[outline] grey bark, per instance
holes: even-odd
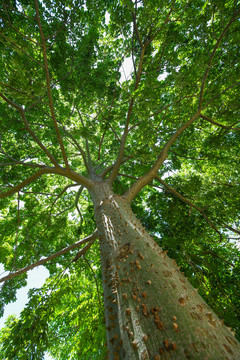
[[[107,334],[108,358],[112,360],[181,359],[197,359],[236,360],[240,358],[240,345],[230,330],[225,327],[179,270],[176,264],[156,243],[147,232],[133,213],[127,200],[113,193],[108,184],[99,181],[90,192],[95,208],[95,214],[100,242],[105,310],[105,318]]]

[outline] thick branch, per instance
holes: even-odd
[[[19,191],[27,185],[31,183],[37,179],[44,174],[57,174],[68,178],[89,189],[90,188],[94,185],[93,181],[92,181],[77,173],[71,170],[67,170],[59,167],[60,168],[54,168],[46,167],[41,169],[34,174],[29,177],[19,184],[15,186],[14,186],[9,190],[4,193],[0,194],[0,199],[7,197]]]
[[[39,13],[38,0],[35,0],[35,4],[37,20],[39,28],[41,38],[42,42],[43,53],[44,61],[44,66],[46,75],[47,93],[48,93],[49,105],[53,122],[62,154],[66,168],[69,169],[69,166],[66,153],[64,147],[63,143],[58,126],[56,118],[54,109],[52,96],[50,82],[50,78],[48,65],[46,47],[45,39],[40,19]]]
[[[158,171],[160,167],[168,156],[168,151],[172,145],[185,129],[191,125],[198,117],[200,113],[199,110],[191,119],[184,124],[176,131],[165,145],[162,150],[155,163],[149,171],[143,176],[138,179],[129,189],[124,195],[124,199],[125,198],[130,202],[134,199],[141,190],[141,189],[152,181],[157,175]]]
[[[53,169],[52,173],[55,173],[61,175],[70,179],[81,185],[85,186],[88,189],[92,188],[94,186],[94,182],[93,181],[78,173],[72,170],[62,169],[64,168],[59,168],[57,169]]]
[[[37,179],[44,174],[52,173],[53,168],[44,168],[42,169],[41,169],[34,174],[30,176],[19,184],[18,185],[14,186],[9,190],[4,193],[0,194],[0,199],[7,197],[19,191],[27,185],[28,185]]]
[[[13,278],[32,269],[45,263],[53,259],[66,253],[67,252],[76,248],[87,242],[89,242],[89,244],[87,245],[82,249],[80,251],[77,255],[79,257],[85,253],[86,251],[92,244],[97,237],[97,232],[96,230],[93,234],[73,244],[72,244],[65,248],[51,255],[32,264],[16,271],[16,272],[8,274],[8,275],[0,279],[0,282],[4,282]]]

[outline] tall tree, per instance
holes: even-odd
[[[240,235],[239,160],[239,21],[240,9],[236,0],[213,1],[120,0],[34,0],[2,0],[0,10],[0,46],[1,50],[0,81],[0,166],[1,178],[0,207],[1,245],[0,261],[9,273],[2,277],[1,299],[2,311],[4,305],[16,299],[16,290],[26,284],[28,270],[43,263],[51,274],[42,289],[29,291],[29,301],[19,319],[10,316],[1,334],[1,354],[3,359],[43,359],[46,350],[57,359],[103,359],[107,353],[109,359],[238,359],[240,346],[232,333],[215,314],[224,319],[227,325],[239,332],[239,252],[236,245]],[[132,72],[124,77],[120,70],[127,59],[132,61]]]

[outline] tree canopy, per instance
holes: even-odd
[[[46,350],[56,359],[93,359],[103,359],[106,351],[99,244],[94,234],[90,241],[80,241],[95,232],[94,209],[88,190],[94,175],[112,180],[114,192],[132,199],[132,208],[147,230],[177,264],[211,307],[240,338],[239,287],[240,273],[239,250],[240,229],[239,162],[240,146],[239,51],[240,35],[239,22],[240,8],[237,0],[204,1],[128,0],[55,0],[29,1],[2,0],[0,7],[0,165],[1,184],[0,197],[0,261],[10,274],[42,260],[51,275],[44,286],[29,292],[29,301],[19,319],[10,316],[1,334],[0,353],[4,359],[37,359],[42,359]],[[1,316],[6,304],[16,300],[16,290],[27,284],[27,272],[23,271],[19,276],[4,279],[1,291]],[[131,60],[132,67],[130,76],[124,76],[122,69],[125,59]],[[48,257],[67,247],[69,251],[62,252],[45,261]]]

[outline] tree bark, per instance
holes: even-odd
[[[98,181],[90,192],[95,208],[95,214],[100,242],[105,310],[105,317],[107,336],[108,358],[112,360],[125,359],[129,360],[164,359],[197,359],[236,360],[240,358],[240,345],[229,329],[225,327],[179,270],[174,260],[170,259],[167,255],[156,243],[147,232],[133,213],[129,203],[119,195],[114,194],[107,183]]]

